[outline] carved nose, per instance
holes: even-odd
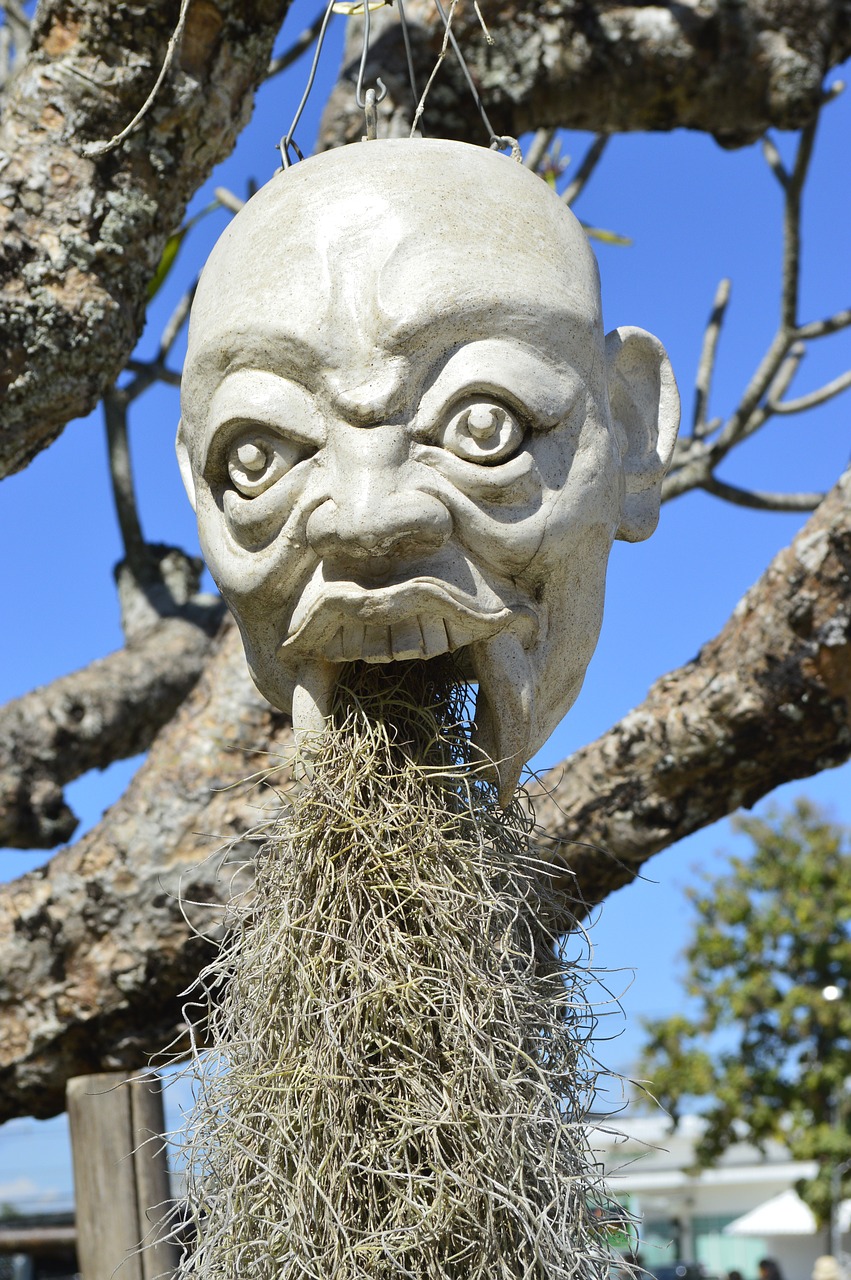
[[[416,559],[439,550],[449,538],[452,530],[451,516],[445,506],[436,498],[416,490],[377,493],[373,485],[371,493],[351,494],[328,499],[312,513],[307,526],[307,539],[317,555],[331,566],[362,565],[367,562],[373,569],[389,569],[392,562]]]
[[[427,556],[442,547],[452,533],[452,517],[442,501],[418,489],[410,469],[410,441],[404,427],[392,425],[361,427],[339,423],[329,438],[326,457],[328,482],[325,498],[310,515],[306,531],[308,542],[330,571],[357,572],[368,566],[371,577],[392,573],[397,563]]]

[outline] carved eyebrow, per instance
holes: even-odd
[[[557,362],[529,346],[505,339],[485,339],[464,344],[450,355],[423,395],[417,415],[417,424],[425,426],[443,411],[449,403],[465,393],[479,390],[514,402],[527,412],[537,425],[546,430],[562,420],[582,391],[584,383],[581,373],[562,361]]]
[[[213,395],[207,415],[198,468],[204,470],[210,449],[217,434],[230,423],[255,421],[260,425],[276,428],[311,444],[321,444],[324,433],[323,426],[315,411],[310,393],[305,387],[281,375],[256,369],[242,369],[225,376]]]

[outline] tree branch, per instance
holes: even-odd
[[[593,141],[589,147],[574,176],[568,184],[561,197],[567,205],[571,206],[584,189],[594,172],[609,142],[609,135],[599,135]]]
[[[291,739],[285,718],[272,712],[249,680],[236,627],[226,626],[212,659],[194,691],[153,744],[148,757],[125,795],[80,843],[57,853],[46,867],[0,888],[0,1013],[5,1031],[0,1043],[0,1120],[19,1113],[46,1116],[64,1109],[63,1082],[71,1076],[106,1069],[138,1069],[182,1030],[180,994],[211,955],[211,943],[190,930],[180,904],[204,934],[215,934],[217,913],[191,903],[217,903],[226,891],[214,850],[236,838],[235,858],[250,852],[250,842],[238,839],[264,817],[260,806],[274,796],[240,780],[281,765]]]
[[[840,311],[825,320],[812,322],[798,326],[795,335],[798,340],[808,340],[831,335],[844,329],[851,325],[851,307]]]
[[[705,331],[696,379],[695,398],[692,435],[698,439],[707,434],[707,418],[710,390],[717,354],[717,346],[731,293],[731,280],[722,278],[717,288],[709,321]]]
[[[62,0],[43,0],[37,12],[28,59],[13,78],[0,122],[0,399],[0,476],[21,468],[57,436],[68,419],[89,412],[123,367],[141,329],[147,290],[169,236],[180,222],[189,196],[228,152],[250,113],[254,92],[266,73],[272,45],[288,0],[198,0],[188,8],[182,40],[152,106],[131,135],[112,153],[86,157],[84,144],[113,136],[135,115],[162,66],[181,6],[175,0],[140,8],[123,0],[87,0],[85,6],[69,6]],[[116,61],[116,49],[128,52]]]
[[[583,0],[578,4],[550,6],[545,20],[513,6],[502,6],[491,26],[492,46],[483,39],[472,4],[459,11],[455,23],[459,42],[497,133],[516,136],[542,128],[563,127],[607,134],[623,131],[694,128],[710,132],[725,146],[739,146],[758,140],[770,126],[799,129],[812,119],[821,101],[824,75],[851,53],[851,30],[838,0],[818,6],[796,0],[748,0],[735,6],[716,0],[697,6],[597,5]],[[401,115],[410,123],[408,81],[401,30],[393,15],[379,11],[374,20],[375,39],[366,70],[372,78],[379,72],[390,91],[380,108],[380,135],[402,133]],[[350,95],[360,33],[351,22],[343,76],[326,109],[320,136],[321,149],[359,139],[363,117]],[[460,139],[487,143],[469,91],[455,68],[447,64],[442,74],[438,131]],[[444,30],[432,0],[405,0],[417,73],[423,83],[432,69]],[[427,109],[424,120],[427,134],[438,127]]]
[[[78,821],[64,800],[62,786],[90,770],[145,751],[163,725],[167,724],[198,680],[223,609],[211,605],[205,613],[197,609],[197,623],[180,617],[163,619],[132,644],[80,670],[29,693],[0,709],[0,844],[24,849],[52,847],[71,837]]]
[[[553,855],[564,858],[589,906],[632,880],[652,855],[741,806],[749,807],[777,786],[839,764],[851,756],[851,471],[847,471],[788,548],[783,549],[739,604],[723,630],[690,663],[655,682],[645,701],[602,737],[543,779],[552,794],[537,805],[538,816],[552,835]],[[573,881],[569,876],[562,883],[569,894]]]
[[[820,388],[795,399],[785,401],[771,398],[767,406],[772,413],[781,414],[792,414],[805,411],[828,401],[851,386],[851,369]]]
[[[706,492],[737,505],[752,509],[781,512],[811,512],[823,501],[825,494],[816,492],[787,493],[746,490],[722,481],[713,476],[704,483],[702,487]]]
[[[202,678],[173,721],[162,730],[128,793],[78,845],[58,853],[46,868],[0,888],[0,1119],[19,1114],[47,1115],[62,1108],[66,1077],[107,1068],[135,1069],[163,1047],[180,1026],[179,992],[192,981],[210,949],[183,922],[176,897],[182,876],[184,897],[214,904],[224,891],[206,854],[258,823],[265,792],[239,782],[254,775],[281,782],[290,740],[285,718],[271,712],[249,682],[235,626],[226,630]],[[643,705],[547,777],[552,796],[538,800],[538,816],[550,833],[558,887],[570,911],[579,891],[590,905],[631,880],[655,852],[781,784],[839,763],[851,755],[851,477],[849,472],[741,602],[723,631],[691,663],[656,682]],[[216,918],[212,910],[194,914],[197,922]]]

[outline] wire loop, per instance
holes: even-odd
[[[371,0],[364,0],[359,4],[344,5],[335,0],[328,0],[318,36],[307,84],[288,131],[282,136],[278,144],[283,170],[292,165],[291,149],[299,161],[304,158],[294,136],[314,84],[330,18],[334,12],[346,12],[348,16],[363,15],[364,31],[355,90],[355,103],[365,114],[367,141],[377,138],[377,107],[388,95],[387,85],[377,76],[374,88],[365,89],[364,84],[369,53],[371,29]],[[413,137],[419,125],[429,88],[450,43],[488,136],[490,147],[499,150],[511,147],[512,158],[521,159],[517,139],[496,134],[486,112],[473,78],[452,28],[452,21],[458,0],[453,0],[448,15],[440,0],[434,2],[445,29],[443,50],[421,97],[418,93],[410,33],[403,0],[395,0],[398,11],[405,51],[408,76],[414,109]],[[383,1],[392,4],[394,0]]]

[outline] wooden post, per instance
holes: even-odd
[[[157,1225],[166,1210],[170,1193],[165,1150],[159,1137],[164,1130],[161,1082],[155,1078],[127,1078],[123,1072],[79,1076],[68,1082],[66,1097],[70,1125],[76,1201],[77,1251],[82,1280],[150,1280],[172,1276],[180,1256],[176,1245],[156,1240]]]

